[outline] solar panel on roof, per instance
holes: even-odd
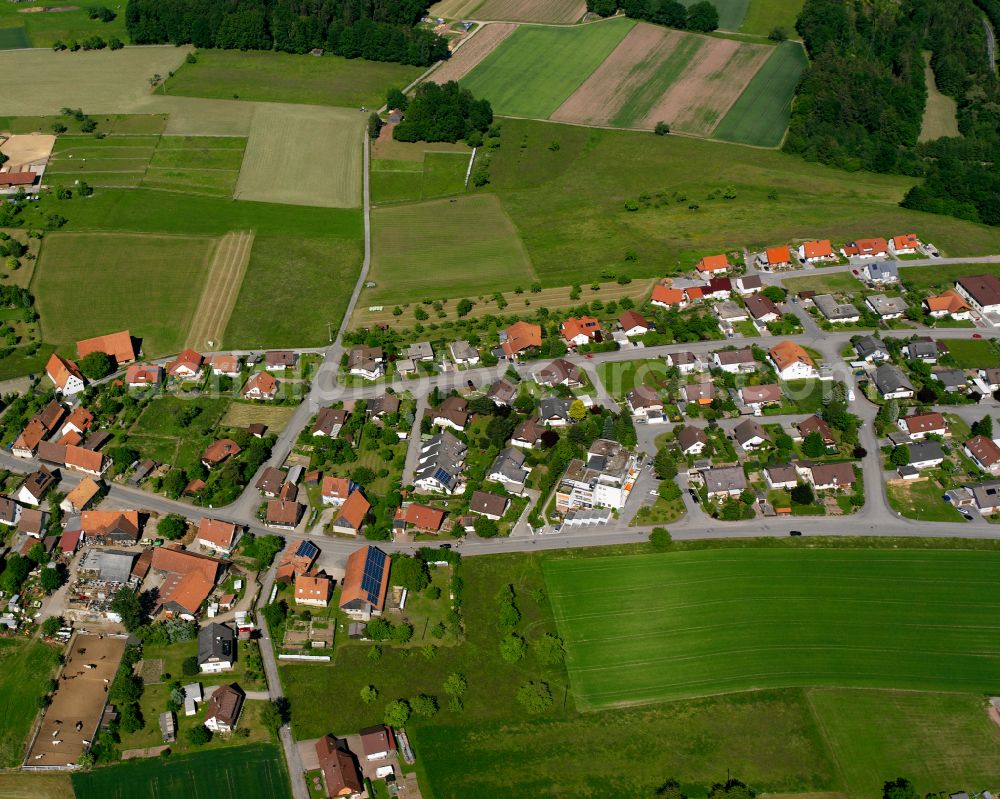
[[[314,558],[318,556],[319,550],[317,546],[308,540],[303,540],[298,547],[296,551],[296,556],[310,558]]]
[[[438,468],[435,472],[434,477],[443,484],[448,485],[451,481],[451,475],[442,468]]]
[[[361,588],[367,595],[369,602],[374,605],[378,604],[379,596],[386,557],[385,553],[374,547],[368,547],[361,583]]]

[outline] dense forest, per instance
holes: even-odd
[[[708,0],[701,0],[688,7],[676,0],[587,0],[587,10],[603,17],[608,17],[620,11],[630,18],[642,20],[682,30],[689,30],[699,32],[710,32],[718,28],[719,20],[717,8]]]
[[[448,56],[447,42],[429,30],[414,27],[428,7],[423,0],[239,0],[129,0],[126,10],[126,27],[133,42],[137,44],[173,43],[193,45],[204,48],[274,50],[293,53],[305,53],[315,48],[322,48],[336,55],[425,66]]]
[[[1000,176],[993,155],[1000,141],[1000,89],[989,63],[981,13],[972,0],[903,0],[899,3],[871,3],[864,0],[807,0],[796,26],[812,59],[801,80],[784,149],[804,157],[850,170],[866,170],[926,177],[923,183],[910,191],[902,202],[905,207],[945,214],[994,225],[1000,224]],[[957,100],[960,137],[918,142],[927,95],[923,51],[931,51],[931,65],[939,91]],[[1000,0],[979,0],[984,8],[992,4],[1000,15]]]
[[[467,89],[462,88],[454,80],[442,85],[430,82],[419,85],[412,99],[407,99],[400,91],[390,91],[386,105],[406,111],[405,117],[393,130],[394,139],[401,141],[454,142],[463,139],[472,146],[482,145],[482,136],[492,124],[493,114],[490,103],[484,99],[477,100]]]

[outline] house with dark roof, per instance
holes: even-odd
[[[683,455],[687,456],[691,455],[695,456],[700,455],[708,444],[708,439],[704,429],[690,425],[686,425],[678,430],[675,437]]]
[[[44,466],[40,466],[37,470],[27,475],[15,494],[15,499],[24,504],[39,505],[46,494],[55,484],[57,480],[56,475]]]
[[[903,355],[907,358],[921,361],[928,364],[935,364],[940,356],[947,351],[946,347],[930,337],[918,337],[904,345],[902,349]]]
[[[882,341],[871,335],[865,335],[854,339],[852,343],[858,359],[867,362],[880,362],[889,359],[890,355],[888,350],[885,346]]]
[[[487,390],[486,397],[491,400],[498,406],[510,406],[517,394],[518,388],[516,384],[504,377],[502,377],[491,384]]]
[[[632,309],[624,312],[620,315],[618,320],[622,330],[627,337],[631,338],[641,336],[648,332],[652,329],[652,325],[640,314]]]
[[[826,463],[813,463],[801,462],[794,465],[799,476],[807,480],[817,490],[850,490],[856,481],[853,465],[848,462]]]
[[[218,673],[231,670],[236,662],[236,635],[234,630],[229,626],[212,622],[200,629],[198,633],[197,658],[199,668],[202,673]]]
[[[700,473],[708,494],[709,498],[714,498],[738,496],[747,488],[748,484],[742,467],[738,466],[703,468]]]
[[[322,773],[326,794],[329,799],[354,799],[361,796],[363,790],[358,763],[347,747],[346,741],[338,739],[331,735],[325,735],[317,740],[315,746],[318,765]]]
[[[504,496],[488,492],[480,491],[475,491],[472,496],[469,507],[470,512],[487,518],[496,521],[502,518],[510,504],[510,500]]]
[[[545,431],[545,427],[539,423],[538,417],[532,417],[517,426],[512,434],[511,441],[511,445],[525,449],[532,449],[539,444]]]
[[[359,731],[362,749],[368,761],[375,761],[388,758],[396,749],[395,740],[391,729],[384,725],[377,725],[372,727],[365,728]]]
[[[202,454],[201,459],[202,464],[209,469],[222,463],[241,452],[242,448],[232,439],[224,438],[215,441],[206,448]]]
[[[638,385],[626,394],[626,401],[632,414],[641,419],[649,420],[653,417],[661,421],[664,405],[658,391],[650,387],[642,385]]]
[[[254,486],[266,497],[274,498],[278,496],[285,481],[286,475],[282,470],[272,466],[267,466]]]
[[[914,396],[914,388],[902,371],[892,363],[884,363],[876,369],[874,377],[875,385],[884,399],[906,399]]]
[[[523,492],[525,483],[531,471],[524,466],[526,455],[521,449],[511,446],[501,450],[487,471],[486,479],[503,484],[508,491],[518,494]]]
[[[316,436],[324,436],[335,439],[346,422],[349,415],[347,411],[341,408],[321,408],[317,414],[316,420],[311,429],[311,435]]]
[[[735,439],[744,450],[749,451],[755,450],[770,442],[770,440],[766,432],[757,420],[752,418],[748,418],[738,424],[734,429],[733,434]]]
[[[995,441],[982,435],[977,435],[968,440],[964,446],[964,451],[975,463],[982,470],[994,473],[1000,472],[1000,448]]]
[[[762,408],[775,405],[781,405],[782,395],[781,387],[776,384],[764,384],[766,385],[745,386],[739,389],[739,398],[744,405],[755,413],[759,413]]]
[[[245,692],[235,683],[218,687],[207,702],[207,709],[204,726],[213,732],[220,733],[230,733],[235,730],[245,701]]]
[[[983,314],[993,314],[1000,313],[1000,278],[989,274],[971,276],[965,276],[958,279],[955,286],[956,291],[976,310]]]
[[[796,426],[798,433],[795,440],[803,440],[812,433],[818,433],[821,437],[826,447],[832,447],[836,443],[830,426],[822,419],[818,416],[814,414],[799,422]]]
[[[559,427],[568,425],[571,420],[569,413],[573,400],[556,397],[546,397],[539,402],[538,415],[539,421],[549,427]]]
[[[415,488],[431,493],[456,494],[464,488],[462,477],[468,446],[447,429],[424,443],[420,450],[414,483]]]
[[[534,373],[535,382],[542,386],[551,387],[562,385],[572,388],[582,386],[579,370],[575,365],[564,359],[559,358],[554,360]]]

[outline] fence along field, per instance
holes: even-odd
[[[772,51],[768,46],[685,33],[639,22],[614,51],[565,103],[551,116],[551,120],[607,126],[651,129],[660,121],[666,121],[673,130],[707,136],[736,100]]]
[[[782,42],[754,77],[713,133],[714,138],[737,143],[768,147],[776,147],[780,145],[788,126],[792,99],[800,76],[807,63],[806,54],[801,46],[794,42]]]
[[[996,691],[1000,683],[1000,654],[995,645],[999,604],[988,599],[1000,553],[963,551],[803,550],[738,549],[590,559],[545,561],[544,571],[560,632],[566,642],[568,667],[578,707],[589,709],[767,688],[802,686],[863,687],[980,692]]]

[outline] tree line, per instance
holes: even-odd
[[[1000,89],[988,62],[981,14],[972,0],[904,0],[897,4],[857,4],[839,0],[807,0],[796,26],[812,59],[801,80],[784,149],[809,159],[853,171],[864,170],[924,177],[923,183],[908,191],[902,206],[993,225],[1000,224],[1000,177],[993,157],[1000,140]],[[924,74],[924,49],[932,52],[930,64],[938,90],[956,100],[961,137],[919,142],[921,122],[928,95]],[[978,0],[984,6],[1000,14],[999,0]]]
[[[587,0],[587,10],[603,17],[611,16],[620,11],[630,18],[654,23],[681,30],[687,30],[706,33],[716,30],[719,25],[719,16],[716,6],[707,0],[701,0],[687,7],[677,0]]]
[[[426,66],[449,56],[447,42],[429,30],[415,27],[428,7],[424,0],[390,0],[383,2],[368,0],[193,0],[129,0],[126,10],[126,28],[134,44],[174,43],[206,48],[253,50],[273,50],[302,54],[320,47],[339,56]]]

